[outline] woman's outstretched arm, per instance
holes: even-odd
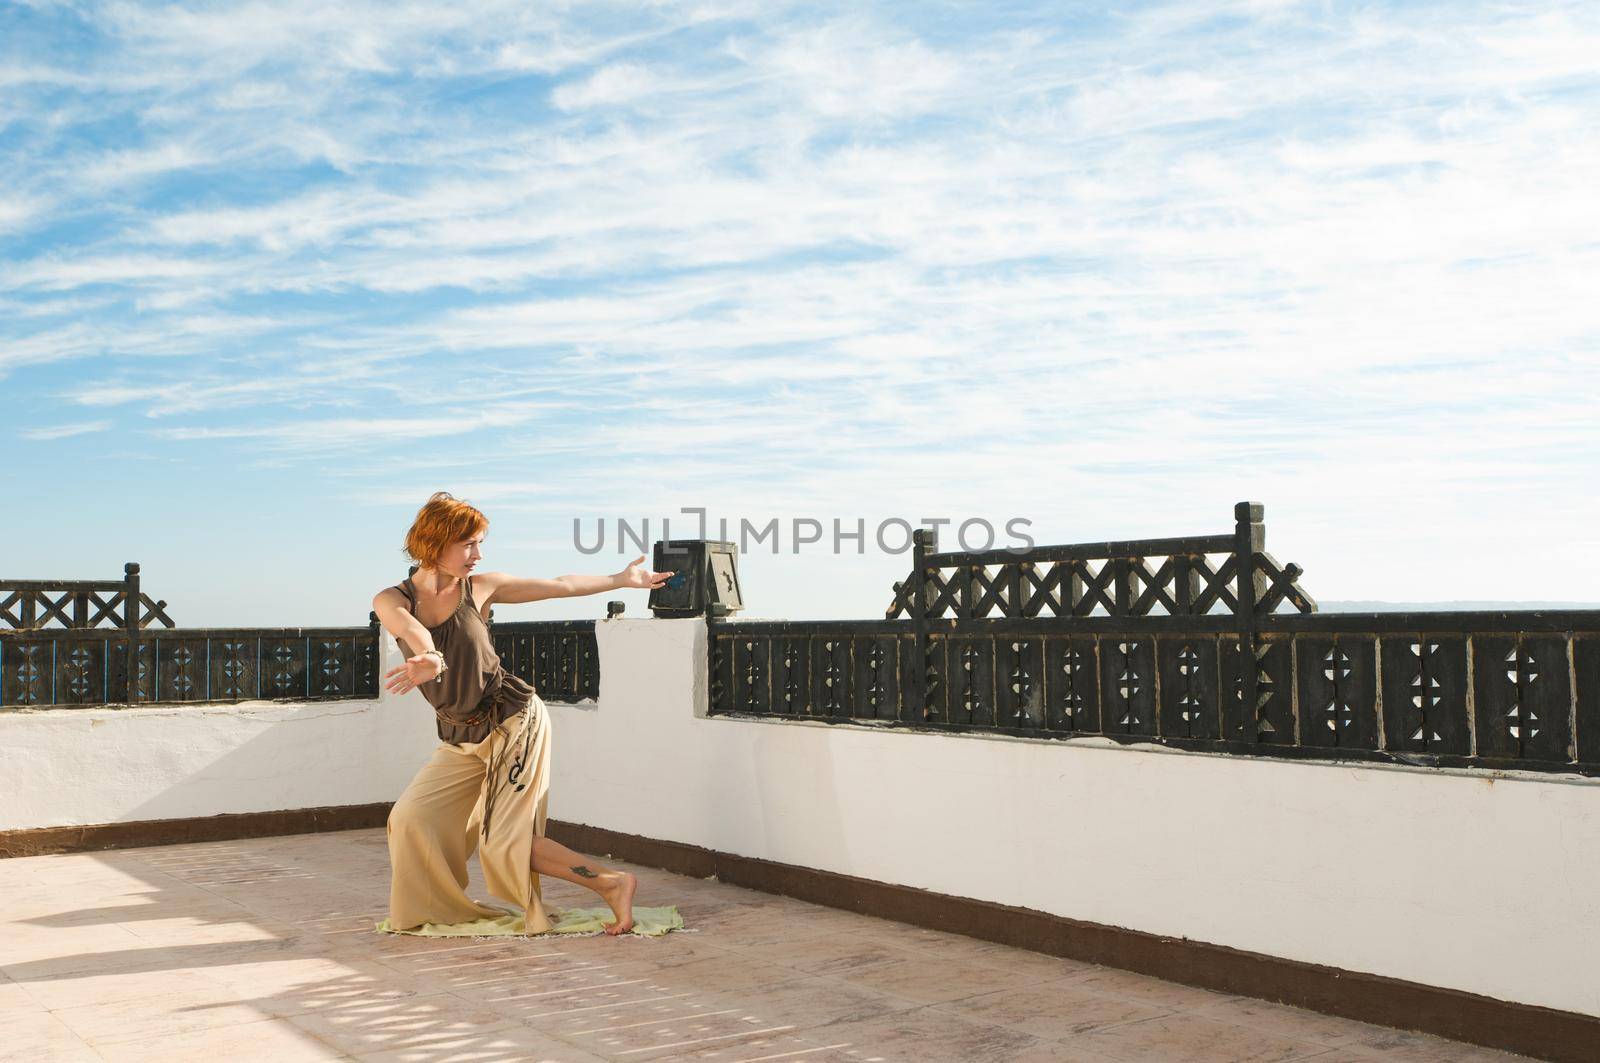
[[[490,572],[474,576],[474,585],[484,606],[495,604],[517,604],[553,598],[584,596],[620,589],[640,588],[653,589],[662,586],[674,573],[670,571],[654,572],[642,566],[645,559],[643,554],[621,571],[608,575],[592,575],[572,574],[550,579],[515,577],[503,572]]]

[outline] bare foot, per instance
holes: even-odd
[[[598,891],[617,917],[615,922],[606,925],[605,931],[606,935],[614,936],[630,931],[634,924],[632,913],[632,903],[637,884],[635,876],[631,872],[619,871],[614,873],[614,879],[604,888]]]

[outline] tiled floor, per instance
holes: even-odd
[[[385,912],[388,860],[379,830],[0,861],[0,1060],[202,1061],[355,1059],[408,1061],[593,1060],[841,1061],[896,1060],[1393,1060],[1472,1061],[1515,1057],[919,929],[640,867],[640,904],[677,904],[693,931],[654,939],[425,939],[375,934],[371,927]],[[546,880],[546,898],[556,908],[594,902],[578,887]]]

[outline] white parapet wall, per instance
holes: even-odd
[[[597,623],[602,685],[598,704],[549,703],[553,732],[552,818],[1127,928],[1600,1016],[1600,781],[1572,777],[1417,769],[1198,754],[1101,742],[917,733],[851,725],[706,718],[706,628],[701,620],[617,619]],[[419,693],[376,700],[0,712],[0,830],[129,822],[393,801],[437,743],[432,713]],[[379,674],[399,659],[392,639],[384,636]]]
[[[1573,777],[1420,769],[1200,754],[1114,744],[887,731],[866,726],[706,718],[705,627],[701,620],[615,620],[598,623],[601,682],[599,708],[553,705],[552,818],[1053,914],[1592,1015],[1600,1013],[1600,783]]]
[[[384,695],[382,699],[303,702],[261,701],[229,704],[57,709],[0,713],[0,830],[118,823],[392,802],[437,744],[433,712],[416,691],[400,696]],[[401,658],[393,638],[380,636],[380,675]]]

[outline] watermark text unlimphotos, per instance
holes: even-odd
[[[738,519],[736,546],[740,554],[748,554],[767,543],[774,555],[783,552],[783,532],[787,527],[789,552],[798,554],[802,547],[831,550],[835,554],[849,552],[848,545],[853,544],[855,554],[865,554],[869,542],[883,553],[896,554],[911,551],[913,531],[918,527],[931,528],[940,539],[940,548],[976,552],[1000,549],[1021,553],[1035,546],[1026,529],[1033,523],[1028,518],[1012,517],[1003,523],[1011,542],[998,544],[995,525],[985,518],[922,517],[915,523],[900,517],[883,518],[870,528],[867,518],[831,518],[831,537],[823,520],[808,517],[772,518],[761,524],[742,517]],[[651,518],[645,517],[636,522],[620,517],[609,523],[615,529],[608,535],[608,519],[602,516],[595,521],[592,534],[586,538],[581,517],[573,519],[574,546],[582,554],[597,554],[611,544],[616,553],[648,552],[654,543]],[[680,519],[677,537],[685,539],[708,539],[707,509],[700,507],[682,507],[679,513],[689,515],[689,520]],[[726,517],[718,518],[716,539],[730,542],[730,522]],[[660,518],[660,541],[673,539],[672,517]],[[944,542],[945,527],[953,527],[957,545]]]

